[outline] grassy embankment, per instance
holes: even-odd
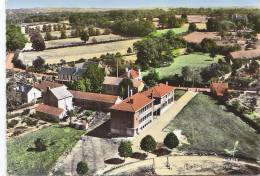
[[[9,139],[7,143],[7,153],[8,173],[14,175],[12,174],[19,175],[46,175],[54,165],[59,157],[65,152],[70,151],[79,139],[82,134],[84,134],[84,131],[80,130],[73,129],[68,127],[63,128],[55,126],[47,127],[35,132],[30,133],[20,137]],[[47,150],[42,152],[37,152],[34,150],[34,142],[36,138],[41,138],[45,140],[47,145]]]
[[[171,130],[178,129],[182,130],[182,134],[186,136],[190,145],[183,146],[183,149],[187,149],[210,152],[224,153],[224,149],[232,150],[236,141],[239,141],[238,150],[238,154],[244,157],[256,159],[260,160],[260,136],[249,125],[244,122],[237,116],[227,110],[224,105],[219,105],[217,101],[210,97],[206,95],[202,94],[198,94],[195,98],[191,100],[187,106],[178,114],[172,122],[168,125],[167,130]]]

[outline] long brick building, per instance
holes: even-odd
[[[133,136],[137,135],[148,125],[152,122],[154,118],[156,118],[163,113],[166,108],[172,103],[174,102],[174,88],[166,84],[160,84],[151,88],[144,92],[135,94],[133,96],[129,97],[118,104],[111,106],[111,133],[116,135],[123,136]]]

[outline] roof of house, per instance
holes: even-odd
[[[187,15],[187,19],[189,23],[206,23],[208,21],[208,17],[204,15]],[[181,18],[181,15],[176,15],[177,18]]]
[[[124,78],[120,77],[116,77],[106,76],[104,80],[103,84],[109,85],[113,85],[118,86],[120,83]],[[133,81],[133,86],[136,88],[140,86],[143,82],[143,81],[135,79],[131,79],[132,83]]]
[[[70,67],[61,67],[61,68],[58,72],[58,74],[67,75],[73,75],[80,76],[87,70],[84,68]]]
[[[212,88],[210,89],[214,89],[213,90],[216,94],[218,96],[223,96],[224,94],[228,89],[228,83],[220,83],[215,82],[211,83],[210,87]]]
[[[120,77],[116,77],[106,76],[104,79],[104,80],[103,84],[112,85],[119,85],[120,83],[120,82],[124,79]]]
[[[135,112],[152,102],[153,100],[149,98],[145,95],[141,93],[137,93],[132,96],[127,98],[120,103],[112,106],[111,109],[114,110],[124,111],[131,112]]]
[[[58,116],[62,113],[64,112],[64,110],[60,108],[55,107],[46,105],[47,104],[38,104],[40,105],[36,107],[36,112],[40,112],[51,115]]]
[[[73,97],[73,98],[78,99],[82,99],[92,101],[98,102],[102,102],[106,103],[115,104],[119,97],[119,96],[110,95],[106,94],[95,93],[87,92],[82,92],[80,91],[68,90],[72,93]]]
[[[73,97],[73,96],[70,91],[68,91],[66,87],[62,86],[63,87],[58,87],[50,89],[50,93],[51,91],[53,95],[59,100],[64,99],[68,97]]]
[[[65,85],[54,82],[46,81],[41,82],[40,84],[36,84],[34,87],[42,91],[46,91],[47,89],[47,87],[54,88],[58,87],[65,86]]]
[[[260,49],[255,49],[253,50],[247,50],[239,51],[231,52],[230,55],[233,59],[250,59],[260,57]]]
[[[152,87],[142,93],[145,94],[143,95],[150,96],[152,92],[153,96],[153,97],[158,98],[160,98],[172,91],[174,90],[174,87],[164,84],[161,83],[157,85]]]
[[[197,43],[197,44],[201,43],[202,40],[206,38],[211,39],[220,39],[221,36],[220,35],[219,37],[217,32],[193,32],[191,33],[190,33],[186,35],[183,37],[187,42],[192,43]]]

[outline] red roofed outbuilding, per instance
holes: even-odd
[[[222,96],[226,93],[228,92],[228,83],[222,83],[212,82],[210,86],[211,91],[214,95],[218,96]]]
[[[44,104],[40,104],[36,107],[36,111],[39,116],[40,118],[41,116],[41,119],[48,121],[54,122],[58,122],[65,116],[65,112],[64,109],[59,108],[51,106]]]

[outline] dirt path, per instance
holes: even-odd
[[[141,149],[139,147],[141,139],[147,135],[152,135],[158,143],[159,142],[163,142],[163,140],[167,133],[164,129],[175,117],[185,106],[193,97],[197,95],[197,92],[188,91],[177,101],[173,103],[175,104],[170,105],[169,109],[163,114],[152,122],[148,127],[144,129],[141,134],[137,136],[132,140],[133,146],[133,150],[136,151]]]

